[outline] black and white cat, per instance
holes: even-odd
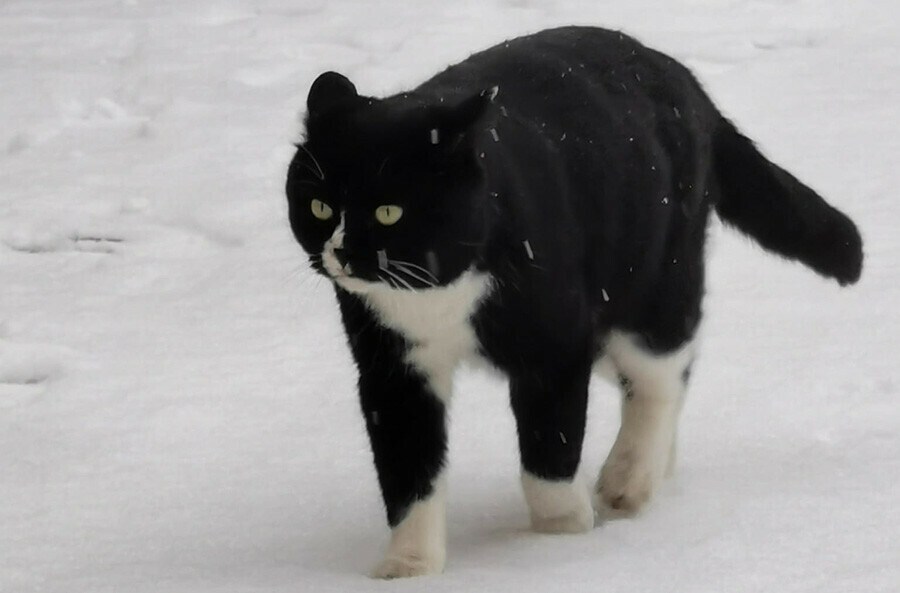
[[[844,286],[860,278],[862,241],[853,223],[809,188],[760,154],[716,109],[687,68],[617,31],[569,26],[515,39],[474,55],[409,92],[382,99],[360,96],[349,79],[329,71],[313,83],[307,102],[306,137],[289,167],[287,186],[291,229],[316,270],[333,281],[350,346],[359,371],[359,393],[392,535],[387,553],[373,574],[384,578],[439,573],[445,565],[444,472],[447,434],[446,419],[455,367],[470,356],[485,359],[509,378],[511,404],[517,424],[524,492],[534,529],[544,532],[581,532],[593,528],[595,511],[633,513],[645,505],[673,464],[676,427],[692,362],[704,288],[704,239],[710,210],[772,251],[801,262]],[[600,367],[610,368],[623,387],[621,429],[592,493],[575,478],[582,448],[589,380]]]

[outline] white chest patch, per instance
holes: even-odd
[[[468,271],[450,285],[418,291],[400,290],[379,287],[362,295],[384,325],[401,333],[412,345],[407,357],[408,362],[424,373],[438,397],[445,401],[449,399],[452,389],[452,375],[459,362],[475,353],[478,342],[469,319],[481,301],[491,290],[491,277],[485,274]]]

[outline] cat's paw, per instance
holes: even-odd
[[[578,480],[570,481],[547,481],[525,473],[522,477],[523,489],[529,507],[533,531],[541,533],[581,533],[591,530],[594,526],[594,514],[587,488]]]
[[[598,513],[608,518],[625,517],[636,515],[648,504],[664,476],[667,463],[634,454],[634,450],[613,450],[603,467],[595,489],[594,503]]]
[[[377,565],[371,573],[372,578],[387,579],[405,578],[440,574],[444,567],[444,558],[428,558],[418,555],[411,554],[402,556],[389,556]]]

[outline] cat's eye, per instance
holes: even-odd
[[[385,205],[378,207],[375,211],[375,218],[381,225],[388,226],[395,224],[401,217],[403,213],[403,209],[399,206],[395,205]]]
[[[318,199],[311,199],[311,210],[313,215],[320,220],[329,220],[333,215],[333,210],[329,205]]]

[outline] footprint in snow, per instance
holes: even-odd
[[[14,407],[30,402],[39,396],[46,390],[47,384],[63,374],[63,364],[55,347],[37,344],[24,344],[0,340],[0,409]]]
[[[99,254],[112,254],[116,252],[118,246],[125,241],[121,237],[99,233],[92,233],[68,235],[57,232],[44,232],[40,231],[30,232],[23,230],[11,234],[3,238],[3,242],[12,250],[25,253],[40,254],[63,252],[77,252]]]

